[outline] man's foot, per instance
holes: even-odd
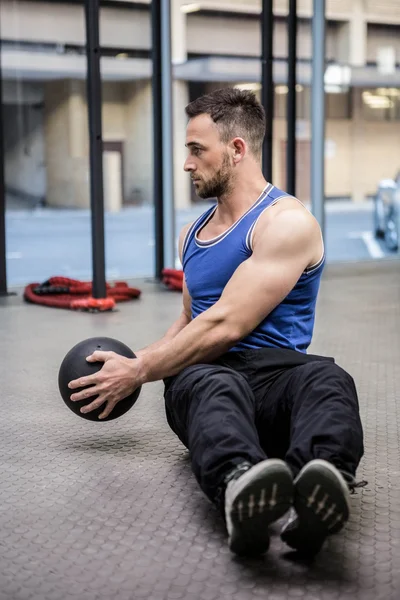
[[[305,556],[313,556],[319,552],[327,536],[339,532],[348,519],[350,510],[349,501],[349,489],[343,476],[331,463],[320,459],[314,459],[304,466],[294,481],[294,510],[292,510],[288,521],[283,528],[281,534],[281,539],[291,547]]]
[[[285,462],[279,459],[268,459],[248,468],[244,473],[240,466],[237,469],[237,476],[232,478],[227,485],[225,495],[225,515],[231,551],[239,555],[253,556],[265,553],[269,547],[269,538],[268,525],[283,516],[289,509],[293,501],[293,479],[291,471]]]

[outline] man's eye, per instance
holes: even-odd
[[[195,156],[199,156],[201,152],[201,149],[199,148],[193,148],[193,153]]]

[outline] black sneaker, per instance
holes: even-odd
[[[350,511],[348,486],[342,474],[329,462],[319,459],[314,459],[304,466],[294,481],[294,507],[281,533],[281,539],[291,547],[306,556],[311,557],[318,553],[328,535],[338,533],[348,520]]]
[[[238,469],[240,475],[231,479],[227,485],[225,493],[225,516],[229,539],[229,546],[231,551],[241,556],[255,556],[265,553],[269,547],[269,537],[268,526],[281,517],[288,511],[293,501],[293,477],[291,471],[285,462],[279,459],[267,459],[249,468],[243,473]]]

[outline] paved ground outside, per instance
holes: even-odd
[[[92,278],[91,255],[90,211],[59,210],[39,208],[32,210],[8,210],[6,215],[7,267],[9,286],[23,285],[29,282],[40,282],[56,274],[84,280]],[[107,279],[149,277],[154,275],[154,210],[150,207],[126,208],[117,214],[106,214],[106,269]],[[372,202],[356,206],[348,202],[327,202],[325,237],[328,262],[371,260],[389,256],[395,258],[395,254],[389,252],[381,241],[374,239],[373,231]],[[177,234],[182,226],[196,218],[210,204],[200,204],[188,210],[178,211],[176,215],[176,230]]]

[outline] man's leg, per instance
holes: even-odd
[[[304,552],[316,553],[327,535],[338,532],[347,520],[349,515],[348,483],[352,482],[363,453],[363,435],[356,389],[352,377],[333,362],[323,361],[309,363],[292,369],[278,379],[268,393],[273,405],[280,400],[285,416],[282,421],[290,425],[289,444],[285,458],[295,477],[295,494],[294,505],[297,515],[295,519],[291,519],[282,533],[282,538],[291,546]]]
[[[267,458],[259,444],[257,432],[254,423],[254,397],[246,379],[240,374],[223,366],[208,364],[200,364],[187,368],[178,375],[167,388],[165,394],[167,417],[171,427],[190,452],[193,471],[200,486],[207,496],[214,502],[221,482],[230,470],[245,461],[253,465]]]
[[[292,474],[283,461],[268,460],[260,445],[255,424],[255,398],[245,376],[225,366],[204,364],[187,368],[175,378],[167,381],[165,394],[167,418],[170,426],[190,451],[193,471],[199,484],[207,496],[221,508],[226,519],[231,549],[240,554],[258,554],[267,550],[269,544],[268,525],[286,512],[292,501]]]
[[[286,459],[296,475],[309,460],[316,459],[323,459],[333,464],[337,468],[353,478],[363,454],[363,431],[360,417],[357,393],[353,378],[338,365],[328,362],[320,362],[301,366],[290,373],[290,381],[286,392],[289,392],[291,408],[291,421],[290,444]]]

